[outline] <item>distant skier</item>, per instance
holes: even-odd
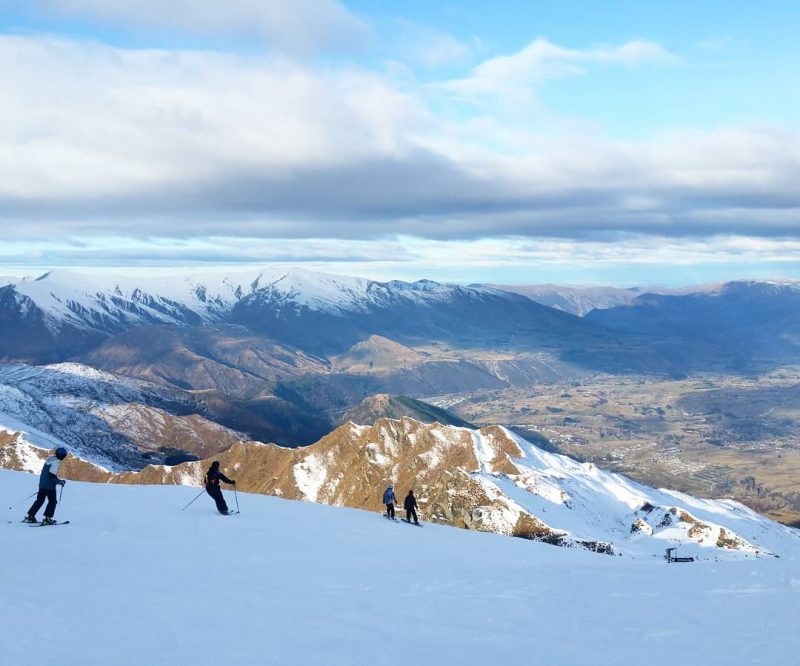
[[[395,513],[396,497],[392,485],[390,484],[385,491],[383,495],[383,501],[386,507],[386,517],[390,519],[395,519]]]
[[[406,512],[406,522],[411,523],[412,516],[414,524],[419,525],[419,523],[416,509],[417,507],[417,502],[412,489],[408,493],[404,501],[404,508]]]
[[[227,515],[230,513],[227,505],[223,497],[220,485],[220,481],[236,486],[236,481],[228,478],[219,470],[220,465],[219,461],[214,461],[205,476],[204,480],[207,493],[214,499],[218,510],[222,515]]]
[[[30,508],[23,522],[30,523],[38,523],[36,515],[47,499],[47,503],[42,521],[43,525],[55,524],[54,517],[57,502],[56,487],[64,486],[66,482],[58,477],[60,462],[64,460],[68,454],[67,450],[62,446],[55,450],[55,455],[47,458],[41,472],[39,482],[39,488],[36,499]]]

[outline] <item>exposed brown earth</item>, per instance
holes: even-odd
[[[403,367],[411,367],[425,362],[428,355],[379,335],[371,335],[369,338],[352,346],[347,352],[331,359],[331,366],[335,371],[356,373],[377,372],[390,370],[394,371]]]

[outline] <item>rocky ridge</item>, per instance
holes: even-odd
[[[602,553],[635,556],[658,556],[667,546],[680,545],[684,551],[702,558],[749,557],[779,553],[788,540],[797,539],[797,532],[773,522],[730,500],[700,500],[680,493],[649,488],[563,456],[547,453],[499,426],[478,430],[418,422],[409,418],[379,420],[370,427],[347,423],[309,447],[294,449],[242,441],[215,456],[240,490],[332,505],[382,512],[381,495],[387,483],[394,483],[400,504],[408,489],[414,488],[424,520],[464,528],[542,541],[559,546],[583,548]],[[176,484],[200,486],[209,460],[183,463],[172,467],[152,465],[139,472],[110,473],[80,459],[70,457],[64,466],[65,477],[91,481],[136,484]],[[23,436],[9,433],[0,439],[0,467],[37,472],[48,451],[32,446]]]

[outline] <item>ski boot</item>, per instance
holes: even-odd
[[[44,517],[41,522],[42,526],[48,525],[52,525],[56,524],[56,521],[52,518],[48,517]]]
[[[29,514],[27,515],[26,515],[22,522],[24,523],[37,524],[38,520],[33,516]]]

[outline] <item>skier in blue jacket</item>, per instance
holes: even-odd
[[[64,486],[66,482],[58,477],[59,465],[66,457],[68,453],[64,447],[59,447],[53,456],[48,457],[41,471],[39,483],[39,489],[36,500],[30,508],[23,522],[32,523],[37,523],[36,514],[47,499],[47,505],[44,512],[42,524],[49,525],[54,523],[54,514],[57,504],[56,487]]]
[[[385,515],[390,519],[395,519],[395,513],[396,497],[392,485],[390,484],[385,491],[383,495],[383,501],[386,506],[387,511]]]

